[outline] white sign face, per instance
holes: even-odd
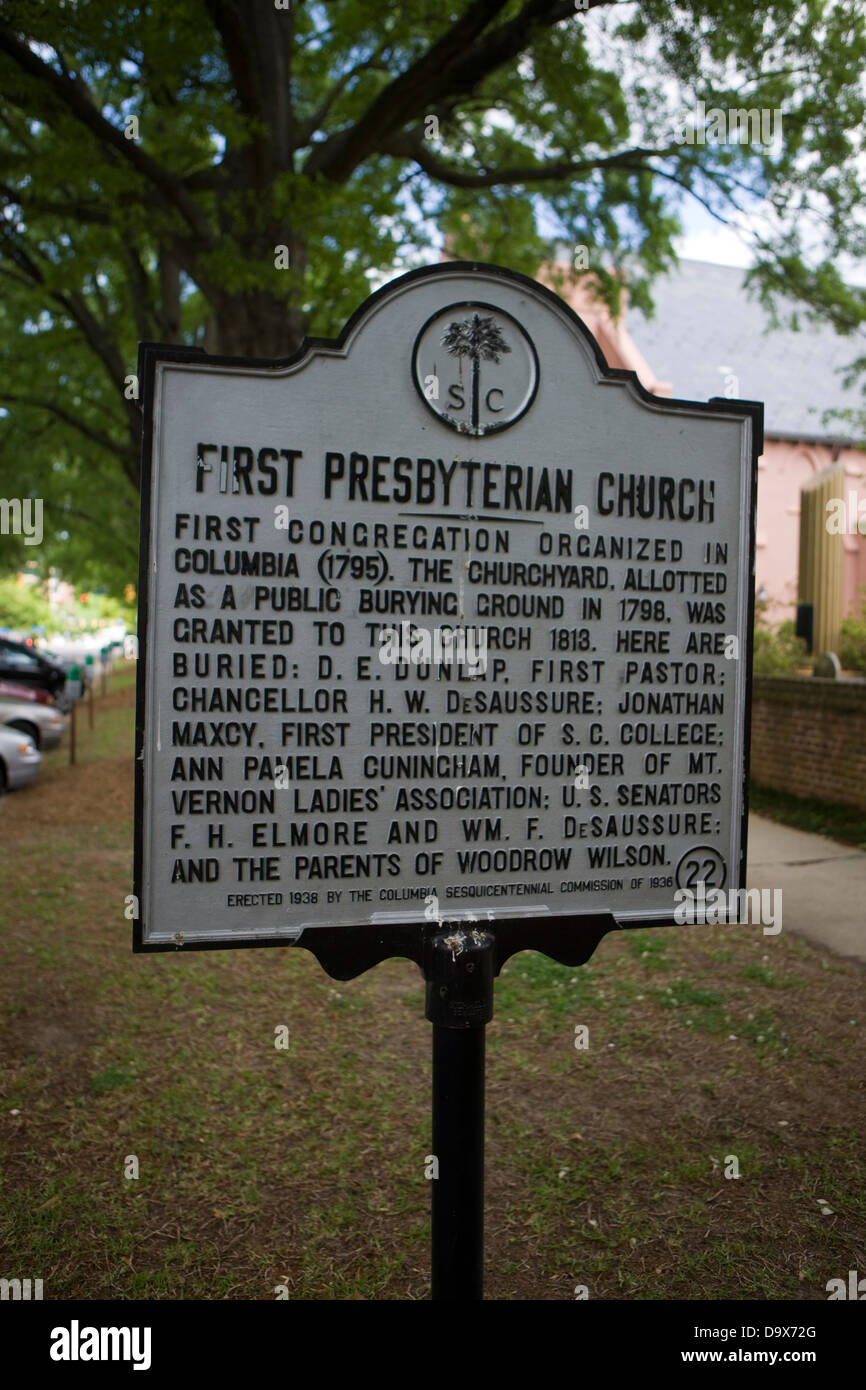
[[[336,343],[314,342],[283,367],[225,362],[180,349],[145,348],[145,459],[136,846],[137,950],[295,941],[308,928],[466,919],[532,918],[611,912],[621,924],[672,921],[677,889],[740,889],[745,873],[743,827],[751,624],[754,485],[761,408],[745,402],[676,403],[648,397],[631,374],[605,370],[589,333],[562,301],[530,280],[493,268],[448,264],[403,276],[366,302]]]

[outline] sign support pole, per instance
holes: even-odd
[[[480,1300],[483,1295],[484,1110],[485,1069],[485,1028],[493,1013],[493,984],[496,952],[494,936],[484,931],[456,928],[430,938],[425,954],[426,1016],[433,1024],[433,1156],[435,1160],[432,1194],[432,1297],[434,1301]]]

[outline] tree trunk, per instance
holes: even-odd
[[[262,290],[249,293],[222,297],[216,306],[214,344],[211,350],[223,355],[268,359],[285,358],[297,351],[304,337],[304,320],[299,310],[284,299],[271,296]]]
[[[177,261],[170,251],[163,250],[160,255],[159,264],[160,286],[160,309],[161,329],[163,340],[174,343],[182,341],[181,332],[180,287],[180,269]]]
[[[226,355],[270,359],[288,357],[298,350],[305,333],[306,321],[299,304],[303,274],[306,264],[306,246],[299,236],[282,228],[271,227],[267,234],[257,233],[252,228],[246,238],[242,230],[235,230],[235,241],[240,253],[264,270],[265,286],[239,291],[217,291],[210,296],[215,312],[215,352]],[[288,248],[289,268],[279,268],[277,262],[286,254],[276,248]]]

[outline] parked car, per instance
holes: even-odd
[[[53,705],[45,705],[35,701],[15,701],[0,697],[0,723],[6,726],[22,732],[31,738],[38,749],[51,749],[60,743],[66,723],[65,715]]]
[[[66,670],[57,660],[23,644],[0,637],[0,678],[47,690],[55,698],[61,694],[66,681]]]
[[[30,702],[34,701],[49,705],[53,705],[53,700],[48,691],[38,687],[30,687],[14,682],[0,680],[0,698]]]
[[[40,768],[42,757],[32,740],[17,730],[0,725],[0,793],[25,786],[34,780]]]

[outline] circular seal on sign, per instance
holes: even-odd
[[[535,346],[523,326],[509,314],[491,304],[473,301],[453,302],[430,317],[418,333],[413,349],[411,367],[414,384],[426,406],[445,424],[462,434],[479,437],[509,428],[527,412],[536,396],[539,378],[539,365]]]
[[[677,887],[696,892],[698,884],[702,882],[706,891],[724,887],[727,874],[727,866],[724,857],[713,847],[701,845],[687,851],[679,860],[675,873]]]

